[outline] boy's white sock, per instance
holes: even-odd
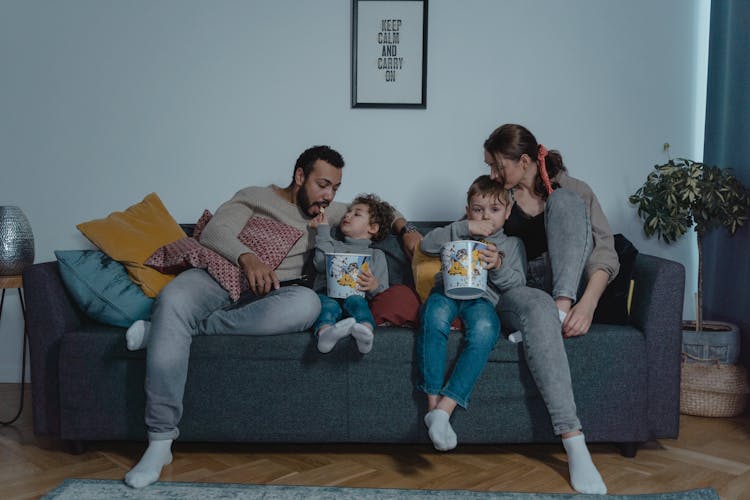
[[[357,346],[360,353],[365,354],[369,353],[373,347],[374,335],[371,329],[362,323],[356,323],[352,325],[351,330],[352,337],[356,340]]]
[[[163,466],[172,462],[171,445],[173,440],[160,440],[150,441],[147,449],[141,459],[125,476],[124,481],[127,485],[136,488],[142,488],[155,482],[159,479]]]
[[[457,436],[450,423],[450,415],[445,411],[437,408],[428,412],[424,417],[424,421],[428,429],[428,434],[433,443],[434,447],[439,451],[447,451],[457,447]]]
[[[356,321],[352,316],[339,321],[330,327],[318,332],[318,337],[317,348],[322,353],[328,353],[334,348],[338,341],[347,336],[351,333],[351,327]]]
[[[132,351],[142,349],[146,347],[148,342],[151,324],[149,321],[137,320],[130,326],[126,332],[126,340],[127,348]]]
[[[562,441],[568,457],[570,478],[572,487],[578,492],[586,494],[607,494],[607,487],[592,460],[583,434],[580,434],[572,437],[563,439]]]

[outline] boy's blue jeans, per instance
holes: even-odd
[[[327,324],[332,325],[341,319],[344,311],[359,323],[368,323],[374,327],[375,322],[366,298],[358,295],[352,295],[344,299],[334,299],[320,292],[319,295],[321,306],[321,311],[314,325],[314,330],[316,334],[320,326]]]
[[[488,358],[499,337],[500,321],[493,305],[485,299],[458,300],[450,298],[434,289],[422,307],[419,331],[416,341],[417,362],[422,378],[416,388],[430,395],[443,395],[455,400],[460,407],[467,408],[470,395],[477,379],[486,365]],[[460,317],[465,327],[465,343],[454,366],[447,383],[445,382],[447,343],[451,323],[455,317]]]

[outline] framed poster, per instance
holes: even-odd
[[[428,0],[352,0],[352,107],[403,108],[426,108],[427,17]]]

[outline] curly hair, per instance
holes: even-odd
[[[350,206],[357,204],[362,204],[367,206],[369,211],[370,224],[378,224],[379,228],[377,234],[373,237],[373,241],[380,241],[386,238],[390,231],[394,218],[394,208],[388,203],[382,200],[376,194],[359,194],[352,202]]]

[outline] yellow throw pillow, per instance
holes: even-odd
[[[150,193],[141,202],[131,206],[122,212],[113,212],[105,218],[81,223],[76,226],[89,240],[103,252],[125,266],[131,279],[138,284],[147,296],[154,297],[175,276],[163,274],[143,264],[160,247],[187,236],[173,218],[155,193]]]
[[[412,271],[416,290],[422,302],[426,300],[434,286],[436,272],[440,272],[441,266],[440,256],[430,256],[424,253],[417,247],[415,250],[412,261]]]

